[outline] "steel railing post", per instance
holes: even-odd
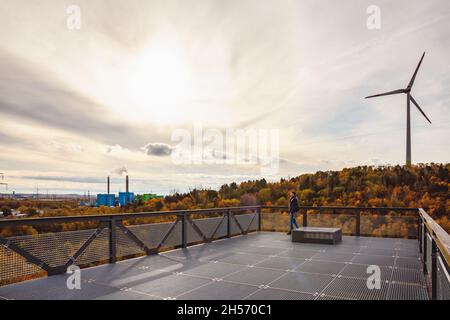
[[[303,213],[303,227],[307,227],[307,209],[305,209]]]
[[[437,298],[437,246],[435,240],[435,235],[433,231],[433,235],[431,243],[431,250],[432,248],[431,257],[431,282],[432,300],[436,300]]]
[[[427,266],[427,228],[425,227],[423,231],[424,235],[423,233],[423,270],[426,275],[428,273]]]
[[[116,223],[115,218],[111,217],[109,221],[109,252],[110,260],[109,258],[110,263],[115,263],[117,260],[116,241]]]
[[[356,214],[356,232],[355,232],[358,237],[361,235],[361,211],[358,210]]]
[[[418,220],[418,235],[419,247],[419,251],[421,255],[422,253],[422,227],[423,229],[422,223],[422,219],[419,213]]]
[[[182,225],[181,229],[182,247],[182,248],[186,248],[187,246],[187,213],[183,212],[181,215],[181,221]]]
[[[229,210],[228,209],[226,213],[227,215],[227,238],[230,238],[231,236],[231,211]]]
[[[262,231],[262,226],[261,211],[261,207],[258,207],[256,210],[257,215],[258,219],[258,231]]]

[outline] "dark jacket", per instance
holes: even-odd
[[[294,196],[290,198],[289,203],[289,212],[291,213],[299,211],[299,207],[298,198],[295,196]]]

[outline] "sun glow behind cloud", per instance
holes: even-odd
[[[153,122],[162,123],[170,123],[184,121],[189,112],[189,105],[193,95],[192,77],[190,66],[186,60],[184,60],[180,50],[176,45],[163,43],[148,46],[135,57],[130,57],[130,67],[126,70],[128,74],[124,76],[128,79],[125,88],[125,93],[127,96],[130,104],[123,115],[133,121]]]

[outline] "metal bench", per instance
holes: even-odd
[[[342,232],[340,228],[333,228],[311,227],[300,227],[292,231],[292,242],[311,243],[315,243],[334,244],[342,240]]]

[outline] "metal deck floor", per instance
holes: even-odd
[[[239,300],[272,299],[276,300],[289,299],[358,299],[386,299],[390,300],[405,299],[423,300],[428,298],[424,275],[421,270],[417,241],[400,239],[344,236],[342,243],[335,245],[309,244],[292,243],[285,233],[259,232],[167,252],[161,254],[126,260],[116,263],[81,270],[81,290],[69,290],[66,285],[67,275],[61,275],[0,287],[0,299],[200,299],[235,299]],[[369,290],[366,285],[368,265],[379,265],[381,270],[381,288]]]

